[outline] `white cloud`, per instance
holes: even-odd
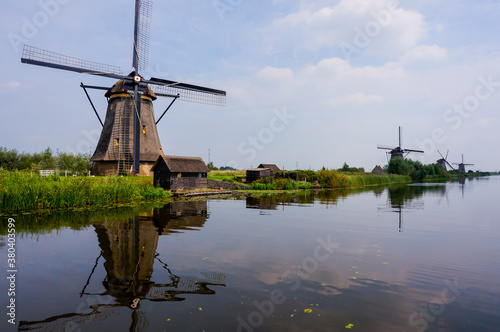
[[[287,68],[279,68],[268,66],[261,70],[256,74],[257,78],[265,80],[288,80],[293,78],[293,72],[291,69]]]
[[[10,88],[16,89],[20,87],[21,86],[21,82],[17,81],[12,81],[7,83],[7,87]]]
[[[447,50],[436,45],[429,46],[427,45],[420,45],[407,52],[401,57],[400,61],[403,63],[410,63],[420,61],[429,61],[438,62],[446,60],[448,56]]]
[[[406,76],[403,68],[395,64],[389,64],[377,67],[371,66],[353,66],[346,60],[334,57],[321,60],[318,64],[306,66],[302,72],[302,78],[310,80],[315,80],[334,81],[342,85],[346,86],[350,84],[354,86],[364,85],[370,82],[370,84],[376,84],[384,79],[400,79]]]
[[[385,0],[342,0],[335,6],[318,9],[308,8],[303,8],[299,11],[278,19],[274,23],[275,27],[299,36],[304,47],[315,50],[325,47],[332,47],[337,46],[341,43],[346,43],[354,46],[358,40],[368,39],[367,44],[362,51],[391,55],[395,52],[403,52],[415,46],[421,38],[425,36],[427,29],[423,16],[418,12],[406,10],[401,7],[394,6],[395,1]]]
[[[383,98],[377,95],[366,95],[362,93],[358,92],[359,93],[349,94],[343,97],[333,98],[328,101],[331,106],[344,106],[349,105],[356,106],[360,106],[368,104],[382,102]]]

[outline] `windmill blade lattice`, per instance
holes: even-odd
[[[119,79],[123,79],[123,72],[119,67],[76,58],[69,56],[41,49],[28,45],[24,45],[21,61],[23,63],[48,67],[64,70],[112,78]]]
[[[171,82],[173,84],[160,85],[152,83],[148,83],[150,87],[157,96],[170,97],[176,97],[178,94],[180,100],[184,101],[197,103],[215,106],[226,106],[226,95],[225,91],[221,91],[217,92],[218,90],[211,91],[207,91],[198,89],[193,89],[187,88],[180,83]]]
[[[109,99],[107,113],[111,114],[109,119],[124,119],[124,125],[115,126],[116,121],[105,121],[103,128],[109,128],[103,131],[92,160],[93,164],[93,171],[97,174],[123,174],[124,170],[119,166],[109,169],[109,161],[118,161],[117,166],[126,159],[122,155],[112,156],[111,150],[128,146],[133,152],[133,174],[139,174],[143,165],[143,173],[147,174],[154,163],[152,150],[156,151],[157,156],[163,155],[157,132],[152,106],[147,103],[154,100],[156,96],[148,96],[147,83],[156,95],[185,101],[218,106],[225,106],[226,100],[226,92],[205,87],[161,79],[155,79],[145,80],[139,73],[148,69],[151,22],[153,5],[152,0],[135,0],[133,55],[132,61],[134,70],[130,75],[124,76],[122,70],[118,67],[80,59],[26,45],[23,50],[21,61],[23,63],[123,80],[125,82],[117,82],[113,87],[123,87],[122,91],[113,91],[111,87],[107,93],[107,97],[116,96]],[[118,98],[123,98],[123,91],[132,95],[133,104],[128,105],[130,100],[120,100],[122,106],[126,103],[128,107],[117,107],[113,103],[118,102]],[[141,106],[144,101],[147,113],[141,114]],[[144,119],[153,119],[150,125],[143,125]],[[144,144],[145,148],[141,148],[141,134],[144,140],[150,139]],[[135,112],[123,112],[131,106]],[[81,87],[102,89],[102,87],[86,86]],[[118,132],[125,135],[120,140]],[[146,136],[146,126],[150,134]]]
[[[138,56],[138,65],[140,70],[147,70],[149,66],[149,50],[151,23],[152,14],[153,6],[153,2],[149,0],[141,0],[140,3],[138,35],[138,45],[136,45]]]

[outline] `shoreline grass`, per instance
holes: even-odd
[[[155,188],[150,180],[146,178],[126,177],[99,177],[95,178],[83,177],[63,177],[55,176],[45,177],[21,171],[6,171],[0,170],[0,211],[25,211],[47,209],[54,209],[77,208],[108,205],[113,204],[127,203],[135,201],[145,201],[169,198],[171,193],[160,188]]]
[[[393,174],[381,175],[377,175],[369,173],[349,173],[351,174],[340,173],[335,170],[325,170],[327,169],[317,172],[314,184],[310,182],[299,182],[289,179],[281,178],[273,180],[269,178],[260,179],[251,184],[251,190],[292,190],[301,189],[306,190],[315,188],[332,189],[341,189],[356,188],[368,186],[382,185],[396,183],[403,183],[412,182],[411,177],[407,176]]]

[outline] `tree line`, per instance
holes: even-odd
[[[84,173],[89,171],[91,167],[90,154],[84,154],[80,153],[76,155],[69,153],[60,153],[54,154],[53,150],[49,147],[42,152],[36,153],[19,152],[15,149],[8,149],[5,147],[0,147],[0,168],[8,171],[23,170],[30,170],[34,171],[43,170],[50,170],[67,171],[71,173]]]

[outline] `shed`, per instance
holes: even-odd
[[[380,165],[376,165],[372,171],[372,174],[381,175],[385,174],[384,173],[384,170],[382,169]]]
[[[208,184],[207,177],[209,170],[203,160],[199,157],[166,156],[159,156],[151,170],[154,172],[154,185],[159,186],[166,190],[190,190],[207,188]]]
[[[259,179],[264,178],[270,178],[274,177],[274,172],[270,171],[272,170],[268,168],[255,168],[257,169],[252,169],[246,170],[246,183],[249,184]]]

